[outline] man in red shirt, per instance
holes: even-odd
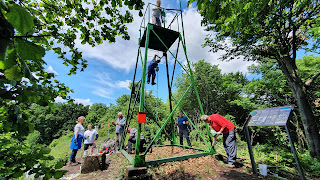
[[[201,116],[201,120],[211,125],[212,129],[216,131],[216,137],[219,135],[223,134],[223,144],[228,157],[228,162],[227,167],[235,167],[236,157],[236,142],[235,129],[235,125],[222,116],[218,114],[213,114],[209,116],[207,115],[203,115]]]

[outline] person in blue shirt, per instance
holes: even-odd
[[[158,72],[158,63],[160,63],[160,60],[156,60],[156,57],[160,57],[156,54],[155,53],[154,57],[150,63],[148,67],[148,73],[147,82],[149,85],[150,81],[150,77],[152,76],[152,83],[150,84],[155,85],[156,83],[154,82],[156,75],[156,71],[155,73],[156,69]]]
[[[188,119],[185,115],[184,117],[182,112],[179,112],[179,116],[177,121],[179,128],[180,145],[183,145],[183,137],[184,135],[187,141],[189,147],[190,146],[191,148],[191,143],[189,137],[189,132],[187,127],[189,123]]]

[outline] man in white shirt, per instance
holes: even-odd
[[[94,129],[92,129],[92,125],[88,125],[87,129],[88,127],[88,129],[89,130],[85,131],[84,136],[85,137],[84,144],[84,150],[86,150],[91,146],[95,146],[94,142],[98,139],[98,132]]]

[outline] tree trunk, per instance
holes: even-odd
[[[287,57],[282,61],[278,61],[279,65],[287,80],[289,86],[294,96],[301,116],[302,122],[306,136],[308,141],[308,145],[310,152],[311,157],[318,158],[316,159],[320,160],[320,140],[319,129],[317,126],[311,105],[308,100],[305,87],[303,82],[298,74],[298,70],[295,63],[295,62],[296,61],[289,57]]]

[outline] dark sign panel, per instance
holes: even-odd
[[[251,112],[252,116],[248,123],[248,126],[285,126],[289,117],[290,113],[293,108],[292,106],[283,106],[281,107],[276,107],[264,109],[256,110],[252,113]]]

